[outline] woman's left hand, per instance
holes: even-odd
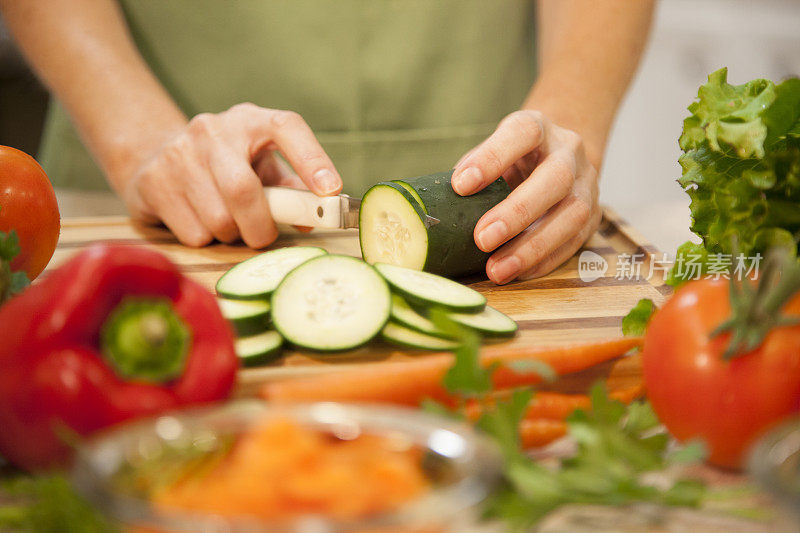
[[[504,178],[513,190],[507,198],[489,211],[478,222],[474,231],[475,242],[481,250],[493,253],[486,265],[487,276],[498,285],[517,279],[528,279],[545,275],[571,257],[595,231],[599,225],[602,213],[598,203],[598,171],[587,157],[582,138],[576,133],[553,124],[538,111],[520,110],[505,117],[491,136],[467,154],[456,164],[452,180],[454,190],[462,196],[476,193],[500,177]]]

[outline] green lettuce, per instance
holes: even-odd
[[[733,253],[734,249],[748,258],[773,246],[789,247],[796,253],[798,236],[800,232],[800,79],[789,79],[779,84],[763,79],[758,79],[736,86],[727,83],[727,69],[723,68],[709,75],[707,83],[700,87],[697,100],[689,106],[690,116],[684,120],[684,128],[678,143],[684,152],[679,161],[682,168],[680,184],[691,198],[692,231],[702,238],[705,250],[710,254]]]

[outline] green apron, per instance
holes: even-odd
[[[342,175],[347,193],[360,195],[369,185],[384,179],[430,173],[451,167],[462,154],[485,138],[503,116],[519,107],[535,78],[534,7],[531,0],[119,0],[136,43],[148,64],[188,117],[201,112],[219,112],[246,100],[265,107],[297,111],[305,118]],[[56,187],[108,190],[105,179],[80,142],[63,109],[55,102],[49,112],[40,158]]]

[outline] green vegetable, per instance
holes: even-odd
[[[636,402],[629,407],[609,398],[602,384],[597,384],[591,390],[592,408],[590,412],[578,410],[568,418],[569,433],[578,445],[575,454],[561,461],[560,467],[554,469],[530,459],[519,450],[509,447],[510,428],[515,431],[525,411],[520,406],[523,397],[517,396],[500,404],[495,412],[486,414],[479,425],[502,445],[506,456],[506,479],[504,488],[492,498],[486,510],[486,516],[506,520],[513,531],[526,531],[546,514],[563,505],[574,503],[620,505],[635,502],[652,502],[666,505],[699,506],[705,493],[704,483],[691,479],[681,479],[665,487],[657,487],[645,481],[644,474],[665,469],[672,464],[695,461],[703,457],[704,449],[695,443],[668,454],[669,436],[659,428],[659,423],[648,403]]]
[[[650,318],[655,311],[655,306],[652,300],[648,299],[640,299],[634,308],[622,319],[622,331],[625,336],[640,336],[644,334]]]
[[[46,533],[102,533],[121,532],[78,495],[73,490],[67,479],[58,474],[45,477],[20,477],[5,481],[0,488],[3,498],[3,503],[0,507],[0,530],[7,531]]]
[[[478,343],[473,337],[475,332],[461,329],[459,338],[464,340],[455,354],[454,365],[444,378],[444,384],[450,392],[466,398],[476,398],[482,402],[482,415],[476,425],[496,441],[505,458],[505,474],[502,486],[488,501],[484,513],[487,518],[504,520],[511,531],[528,531],[546,514],[563,505],[574,503],[620,505],[635,502],[651,502],[667,505],[698,507],[706,494],[703,482],[691,479],[680,479],[665,486],[656,486],[646,481],[646,474],[666,468],[673,464],[695,461],[703,458],[705,451],[702,446],[691,444],[668,452],[669,439],[648,402],[636,402],[628,406],[609,398],[603,384],[596,384],[591,391],[591,412],[577,411],[568,418],[569,433],[577,444],[577,452],[563,460],[557,468],[532,460],[520,448],[518,427],[534,394],[530,389],[517,390],[506,400],[482,401],[491,388],[491,374],[495,368],[483,368],[478,363]],[[434,322],[442,329],[454,328],[443,312],[433,315]],[[429,402],[425,408],[441,414],[445,407]],[[449,329],[457,336],[457,329]]]
[[[21,291],[31,283],[24,272],[20,271],[11,272],[10,262],[20,253],[19,241],[16,232],[12,230],[8,233],[0,232],[0,304]]]
[[[796,250],[800,221],[800,79],[789,79],[777,85],[769,80],[757,79],[736,87],[727,83],[727,69],[723,68],[709,75],[708,82],[699,88],[698,99],[688,107],[692,115],[686,119],[679,143],[684,153],[680,158],[682,176],[679,182],[691,198],[692,231],[702,238],[705,249],[710,253],[732,253],[734,245],[747,258],[776,245]]]
[[[359,222],[359,232],[362,254],[365,260],[371,263],[389,263],[451,277],[477,273],[483,270],[489,255],[476,247],[473,234],[476,223],[489,210],[509,195],[510,189],[503,179],[497,180],[478,193],[462,197],[453,191],[450,180],[452,171],[381,183],[369,189],[362,200]],[[435,225],[424,224],[427,214],[440,220]]]

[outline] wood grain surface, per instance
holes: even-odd
[[[651,298],[659,305],[670,291],[663,283],[663,272],[651,266],[661,253],[607,207],[600,229],[582,248],[602,256],[608,263],[608,269],[603,276],[592,282],[581,281],[578,270],[578,254],[552,273],[542,278],[497,286],[483,278],[461,280],[485,295],[490,304],[515,319],[520,325],[519,334],[497,346],[538,348],[619,337],[622,318],[640,298]],[[195,249],[183,246],[164,228],[140,225],[122,217],[64,218],[58,247],[45,275],[78,251],[99,242],[145,246],[164,253],[187,274],[211,290],[220,276],[233,265],[258,253],[242,245],[217,244]],[[402,349],[376,341],[361,349],[332,355],[286,350],[284,358],[272,365],[240,371],[239,395],[250,395],[265,381],[282,377],[341,369],[352,365],[371,364],[425,356],[426,352]],[[271,248],[301,245],[320,246],[332,253],[360,256],[357,229],[301,233],[287,230]],[[612,375],[622,385],[640,375],[638,358],[626,358],[560,381],[557,388],[565,390],[585,390],[586,385],[598,377]],[[639,271],[638,276],[623,264],[634,255]]]

